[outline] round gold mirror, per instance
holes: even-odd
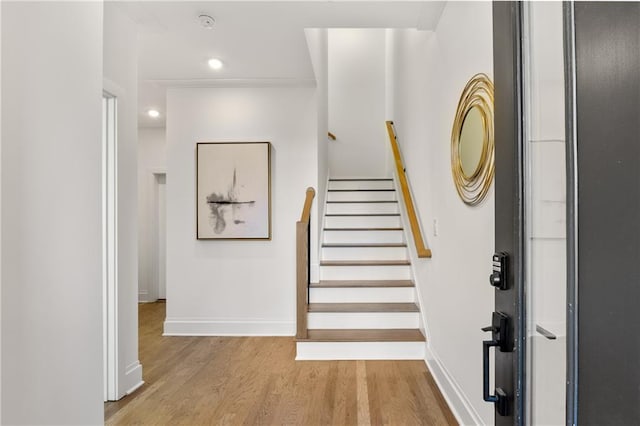
[[[488,77],[484,74],[477,74],[468,82],[462,93],[456,114],[452,131],[451,159],[453,179],[458,193],[466,204],[475,205],[481,202],[487,194],[494,176],[493,106],[493,85]]]

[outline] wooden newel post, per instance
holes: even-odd
[[[305,201],[300,221],[296,222],[296,296],[297,302],[296,339],[304,339],[308,338],[307,325],[308,301],[309,270],[310,227],[310,211],[315,192],[314,188],[307,188]]]
[[[297,305],[297,326],[296,339],[307,339],[307,334],[308,288],[308,224],[303,222],[296,222],[296,237],[297,241],[296,248],[296,259]]]

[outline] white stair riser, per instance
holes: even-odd
[[[399,211],[398,203],[328,203],[326,206],[326,214],[342,214],[365,213],[398,213]]]
[[[419,327],[419,313],[395,312],[388,312],[386,313],[309,313],[308,318],[308,329],[410,329]]]
[[[406,247],[324,247],[322,250],[322,259],[325,260],[408,260],[408,253]]]
[[[369,181],[329,181],[328,189],[342,189],[340,190],[349,189],[355,190],[362,189],[394,189],[394,183],[392,180],[378,181],[373,180]]]
[[[344,231],[324,230],[323,235],[324,243],[404,243],[404,238],[402,230],[381,231]]]
[[[296,360],[424,360],[426,347],[425,342],[297,342],[297,353]]]
[[[385,201],[396,200],[396,196],[395,191],[358,191],[336,192],[329,191],[327,197],[327,201]]]
[[[322,280],[404,280],[411,279],[410,267],[405,265],[397,266],[388,266],[320,266],[320,275]]]
[[[310,303],[411,303],[415,302],[415,293],[413,287],[382,287],[378,288],[310,288],[309,299]]]
[[[336,216],[334,217],[330,216],[325,218],[325,227],[330,228],[353,228],[351,227],[362,228],[389,227],[401,227],[401,223],[400,216]]]

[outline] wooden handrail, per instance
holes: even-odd
[[[410,191],[396,136],[393,123],[392,121],[386,121],[386,125],[392,150],[394,156],[397,173],[407,212],[408,218],[412,233],[418,257],[421,258],[431,258],[432,254],[431,250],[425,246],[424,240],[421,232],[412,197]]]
[[[315,196],[315,192],[314,188],[310,187],[306,190],[305,200],[300,220],[302,222],[308,223],[310,219],[310,213],[313,200]]]
[[[309,263],[310,257],[310,216],[313,200],[315,196],[315,190],[309,186],[306,192],[304,204],[300,220],[296,224],[296,292],[297,306],[296,339],[305,339],[308,337],[307,324],[308,300],[308,287],[310,279],[310,267]]]
[[[328,133],[328,138],[335,141],[336,140],[336,136],[333,133],[329,132]]]

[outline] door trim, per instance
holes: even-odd
[[[118,133],[118,97],[113,91],[104,89],[102,94],[103,104],[107,111],[103,111],[104,129],[102,145],[102,249],[103,325],[103,401],[117,401],[121,395],[120,386],[119,324],[118,265]]]
[[[566,194],[566,234],[567,254],[566,258],[567,300],[567,325],[566,372],[567,376],[566,397],[566,425],[576,425],[578,421],[578,409],[577,405],[578,397],[578,258],[577,254],[578,240],[578,197],[577,153],[576,104],[576,70],[574,2],[563,2],[565,74],[565,98]]]

